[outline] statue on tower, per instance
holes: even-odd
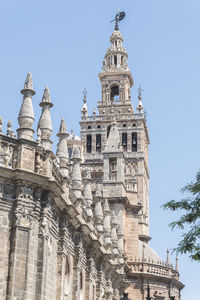
[[[115,20],[115,31],[118,31],[119,30],[118,23],[124,19],[126,14],[124,13],[126,12],[120,12],[116,14],[115,19],[110,22],[114,22]]]

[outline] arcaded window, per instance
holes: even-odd
[[[127,151],[127,133],[122,133],[122,144],[124,151]]]
[[[96,137],[96,152],[101,153],[101,134],[97,134]]]
[[[92,135],[87,135],[87,139],[86,144],[87,153],[91,153],[92,149]]]
[[[137,151],[137,133],[132,133],[132,151]]]
[[[115,101],[119,100],[119,87],[116,85],[112,87],[111,90],[111,101]]]

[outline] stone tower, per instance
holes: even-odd
[[[84,103],[81,112],[81,140],[84,146],[85,152],[83,165],[90,168],[93,184],[93,190],[95,190],[97,184],[102,185],[103,197],[108,203],[111,210],[115,216],[117,221],[117,228],[120,228],[122,243],[122,258],[126,260],[129,272],[127,277],[132,283],[128,290],[130,298],[139,300],[146,299],[150,290],[155,299],[170,299],[174,296],[179,299],[179,293],[182,285],[178,280],[178,275],[169,263],[164,263],[154,251],[150,248],[149,243],[150,239],[149,232],[149,179],[148,156],[149,134],[142,102],[141,88],[138,89],[138,100],[136,106],[136,111],[134,111],[131,99],[131,88],[135,85],[127,63],[128,55],[126,49],[123,45],[123,36],[116,27],[110,38],[110,46],[107,50],[103,62],[102,72],[99,74],[102,90],[102,94],[101,101],[97,102],[98,114],[95,109],[90,117],[88,113],[86,94],[83,100]],[[158,282],[157,274],[163,278]]]

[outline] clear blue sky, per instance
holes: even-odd
[[[180,232],[171,232],[167,224],[174,219],[175,215],[162,210],[161,205],[165,202],[174,198],[178,199],[180,195],[179,190],[187,183],[194,179],[195,174],[200,167],[200,140],[199,136],[200,122],[200,19],[200,0],[103,0],[99,1],[89,0],[76,0],[72,1],[60,0],[37,0],[33,1],[17,0],[0,1],[0,83],[1,115],[4,120],[4,131],[8,120],[12,120],[14,129],[17,129],[17,117],[22,100],[21,90],[28,70],[32,73],[36,94],[33,99],[36,120],[35,124],[36,128],[40,112],[39,104],[45,85],[49,86],[54,106],[51,110],[54,132],[53,136],[54,146],[57,142],[56,135],[61,117],[65,118],[69,131],[72,127],[78,134],[79,129],[78,125],[82,103],[82,91],[85,86],[88,91],[88,106],[91,113],[101,95],[101,91],[98,74],[101,70],[102,62],[113,27],[110,21],[119,8],[127,12],[127,17],[119,27],[123,33],[129,56],[129,66],[132,72],[135,83],[132,93],[133,106],[136,107],[137,97],[136,91],[139,84],[144,88],[143,102],[148,115],[148,124],[150,131],[150,198],[152,247],[164,258],[166,257],[166,248],[173,248],[180,237]],[[179,258],[181,279],[186,286],[182,293],[182,300],[199,300],[199,274],[200,264],[191,262],[186,255]]]

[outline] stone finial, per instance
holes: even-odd
[[[33,140],[33,137],[34,131],[32,127],[34,120],[34,113],[32,103],[32,96],[35,95],[35,91],[33,89],[33,85],[31,73],[28,73],[27,76],[24,86],[24,89],[20,90],[23,96],[23,101],[20,110],[18,118],[18,122],[20,127],[17,130],[18,134],[18,138],[28,139],[29,140]]]
[[[168,264],[169,266],[170,262],[169,249],[167,249],[167,253],[166,264]]]
[[[67,138],[69,135],[67,132],[66,125],[64,120],[62,117],[59,132],[57,135],[59,137],[59,141],[57,145],[57,150],[56,155],[59,159],[59,162],[60,170],[63,176],[68,176],[68,169],[67,165],[68,161],[68,151],[67,142]]]
[[[62,134],[63,134],[67,137],[70,135],[67,133],[67,129],[64,118],[62,118],[61,121],[59,131],[60,132],[56,135],[58,136]]]
[[[41,131],[39,127],[37,130],[37,142],[40,143],[41,141]]]
[[[2,129],[3,121],[2,117],[0,117],[0,133],[2,133]]]
[[[179,272],[178,260],[178,256],[176,256],[176,260],[175,269],[178,274]]]
[[[84,180],[83,178],[84,184],[83,199],[85,203],[86,211],[87,215],[91,220],[93,216],[92,205],[93,200],[91,188],[91,175],[90,170],[91,169],[87,168],[85,173]]]
[[[9,121],[7,123],[7,135],[10,136],[11,136],[12,130],[12,123],[13,122]]]
[[[52,125],[50,113],[50,109],[53,105],[51,101],[50,96],[49,88],[47,87],[45,87],[43,97],[41,102],[40,103],[41,108],[42,106],[42,110],[40,118],[38,125],[38,129],[39,127],[41,131],[41,143],[46,149],[51,150],[51,147],[52,143],[50,140],[50,139],[52,132]]]
[[[24,89],[26,90],[29,89],[27,90],[32,90],[33,92],[33,85],[32,76],[30,72],[28,72],[27,75],[24,85]]]
[[[45,105],[43,104],[48,104],[51,108],[53,105],[51,101],[49,88],[47,85],[44,90],[42,101],[40,104],[41,108],[42,107]]]

